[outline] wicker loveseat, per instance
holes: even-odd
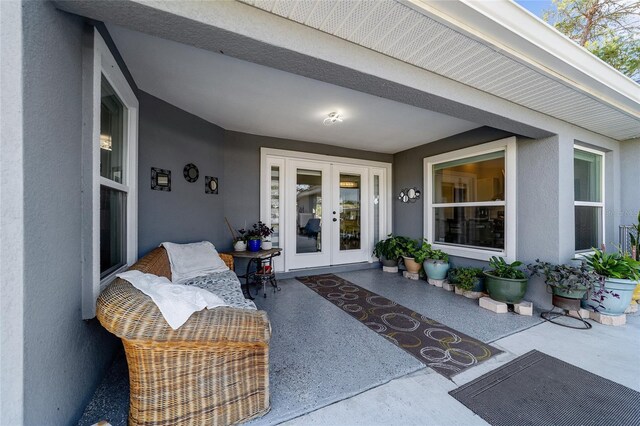
[[[129,425],[176,425],[180,424],[217,425],[235,424],[265,414],[269,409],[269,343],[271,331],[266,313],[262,311],[222,307],[194,313],[178,330],[173,330],[167,323],[153,301],[126,281],[117,279],[100,294],[97,304],[97,318],[106,329],[122,339],[128,363],[130,384]],[[130,268],[171,279],[171,269],[165,248],[159,247],[142,258]],[[222,259],[233,270],[233,257],[222,254]]]

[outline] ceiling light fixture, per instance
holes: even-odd
[[[343,121],[343,117],[338,113],[336,112],[332,112],[328,114],[328,117],[323,120],[323,124],[326,126],[330,126],[336,123],[337,122],[339,123]]]

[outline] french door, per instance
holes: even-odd
[[[333,161],[329,158],[292,158],[275,156],[267,157],[263,155],[261,210],[262,221],[275,228],[274,246],[284,248],[284,254],[276,265],[277,270],[288,270],[372,261],[371,253],[374,244],[386,235],[390,220],[388,177],[391,166],[383,162],[370,165]]]

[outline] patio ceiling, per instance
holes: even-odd
[[[322,143],[385,153],[394,153],[482,126],[481,125],[435,112],[234,58],[228,56],[108,24],[109,32],[140,89],[204,119],[229,130],[268,136]],[[324,118],[335,110],[344,116],[344,122],[328,126],[322,124]]]
[[[511,2],[449,1],[429,2],[418,0],[354,0],[350,1],[278,0],[239,0],[260,9],[384,54],[534,110],[618,140],[640,137],[640,87],[571,43],[565,38]],[[518,34],[517,23],[524,23],[529,29]],[[502,36],[507,41],[503,44],[499,43]],[[531,43],[533,35],[538,46]]]

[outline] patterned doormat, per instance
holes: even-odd
[[[494,356],[502,351],[448,327],[438,322],[413,311],[393,301],[354,284],[333,274],[325,274],[295,278],[296,279],[352,316],[374,331],[386,338],[399,347],[403,349],[440,374],[448,378]]]

